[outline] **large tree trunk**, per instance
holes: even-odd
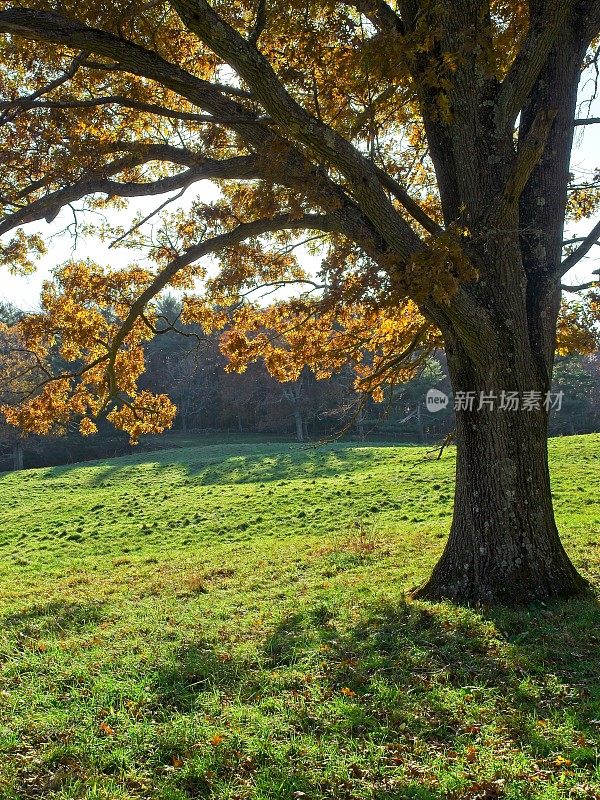
[[[512,605],[575,595],[585,590],[587,585],[571,563],[561,543],[554,517],[549,475],[547,446],[548,412],[543,408],[547,387],[535,382],[534,372],[521,373],[511,384],[502,386],[497,376],[490,387],[482,374],[469,381],[469,388],[475,395],[473,410],[457,411],[456,432],[457,456],[454,519],[446,548],[429,581],[417,591],[417,596],[430,599],[446,599],[468,603],[499,603]],[[542,397],[540,410],[500,410],[496,399],[494,411],[486,403],[480,411],[480,392],[500,396],[501,390],[538,391]],[[449,360],[455,391],[464,391],[465,370],[457,370]],[[507,362],[511,363],[510,354],[506,353]]]

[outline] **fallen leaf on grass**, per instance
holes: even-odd
[[[466,754],[466,758],[467,762],[472,763],[476,761],[477,757],[477,751],[475,747],[471,745],[471,746],[467,747]]]
[[[567,759],[560,755],[555,758],[554,763],[555,765],[560,766],[571,766],[572,762],[570,759]]]
[[[116,732],[115,731],[108,723],[104,722],[102,722],[99,726],[100,731],[106,735],[110,736],[114,736]]]

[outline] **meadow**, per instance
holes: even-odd
[[[114,800],[210,798],[216,800],[436,800],[600,798],[600,614],[596,598],[524,609],[470,609],[412,601],[408,592],[426,577],[444,545],[451,520],[454,454],[449,448],[438,461],[427,457],[427,448],[342,443],[313,448],[287,444],[249,442],[186,447],[108,461],[0,475],[0,800],[103,798]],[[569,555],[594,586],[600,589],[600,435],[554,439],[550,444],[557,517]]]

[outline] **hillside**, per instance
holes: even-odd
[[[470,610],[407,601],[405,592],[425,578],[444,544],[452,507],[453,452],[429,461],[423,448],[334,444],[321,448],[253,443],[185,448],[101,462],[0,475],[0,798],[129,798],[255,800],[406,798],[600,798],[600,715],[598,606],[592,599],[524,611]],[[552,440],[551,456],[557,516],[567,549],[580,570],[600,588],[600,435]]]

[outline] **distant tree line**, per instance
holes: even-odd
[[[438,413],[428,411],[425,400],[428,389],[435,388],[452,396],[443,352],[430,359],[419,375],[408,383],[388,388],[382,403],[366,400],[353,389],[355,375],[350,368],[326,380],[319,380],[306,368],[295,381],[280,383],[271,377],[262,362],[253,363],[242,373],[229,372],[216,335],[205,335],[198,326],[180,324],[178,300],[167,296],[160,307],[162,334],[151,340],[146,349],[147,368],[141,386],[155,392],[167,392],[179,408],[173,431],[182,434],[234,434],[277,437],[306,442],[342,436],[363,439],[388,439],[410,443],[436,443],[452,432],[454,425],[453,403]],[[74,429],[60,436],[24,437],[13,427],[0,423],[0,471],[37,466],[47,466],[122,455],[132,451],[127,436],[102,423],[96,436],[85,438]],[[563,392],[562,409],[552,417],[551,432],[554,436],[600,431],[600,353],[590,356],[559,357],[555,371],[554,392]],[[0,302],[0,322],[10,326],[19,318],[20,311],[9,304]],[[140,447],[153,448],[160,445],[154,436],[151,442],[141,442]],[[7,402],[6,392],[0,391],[0,401]],[[166,434],[165,445],[171,440]]]

